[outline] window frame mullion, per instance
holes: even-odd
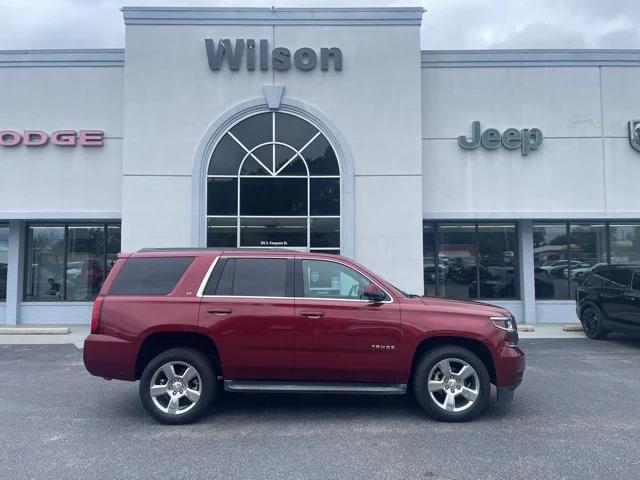
[[[68,262],[69,240],[69,224],[65,222],[64,227],[64,238],[65,238],[64,242],[65,246],[63,264],[63,274],[62,279],[63,283],[62,288],[63,293],[61,301],[68,301],[67,296],[67,288]]]

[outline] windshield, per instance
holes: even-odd
[[[418,295],[410,293],[409,293],[401,289],[394,285],[390,282],[385,279],[385,278],[378,275],[378,277],[382,280],[388,285],[392,287],[395,290],[403,295],[404,297],[409,298],[416,298],[420,296]]]

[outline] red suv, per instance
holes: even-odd
[[[482,412],[489,401],[491,383],[496,384],[499,403],[512,401],[514,389],[521,383],[525,366],[524,354],[518,347],[517,323],[506,309],[486,304],[421,297],[405,293],[351,260],[337,255],[263,250],[179,250],[163,249],[121,254],[95,301],[90,334],[84,344],[84,363],[91,374],[109,379],[138,380],[141,402],[151,416],[162,423],[175,424],[189,423],[205,413],[221,388],[233,392],[314,392],[360,394],[404,394],[410,388],[421,406],[434,418],[447,421],[467,421]]]

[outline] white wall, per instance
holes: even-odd
[[[416,293],[423,293],[422,259],[421,196],[421,106],[419,100],[421,87],[418,27],[396,26],[374,27],[351,27],[315,26],[306,28],[277,26],[274,32],[278,45],[309,46],[318,50],[324,46],[339,46],[343,51],[344,66],[341,72],[306,72],[295,70],[275,73],[275,84],[287,85],[285,95],[301,100],[324,113],[345,137],[354,160],[355,180],[355,258],[400,287]]]
[[[420,133],[421,126],[419,26],[360,25],[317,26],[311,21],[304,25],[127,25],[125,80],[125,134],[123,176],[123,250],[157,246],[189,246],[193,241],[188,223],[205,221],[193,209],[192,196],[196,194],[191,183],[197,148],[206,139],[205,131],[228,111],[243,103],[263,96],[262,86],[274,84],[285,86],[284,100],[296,101],[320,113],[331,122],[351,153],[355,176],[355,257],[401,287],[422,293],[421,205],[422,189],[420,178],[422,168]],[[294,50],[303,46],[314,48],[339,47],[343,53],[343,70],[322,72],[319,67],[312,71],[247,71],[244,65],[237,72],[229,71],[225,63],[221,71],[212,72],[207,65],[204,38],[239,38],[268,39],[272,48],[280,46]]]
[[[426,218],[593,218],[640,217],[640,194],[633,179],[640,177],[640,154],[629,147],[626,121],[639,117],[631,99],[640,97],[640,67],[612,67],[595,65],[576,67],[567,66],[430,68],[422,68],[423,114],[423,211]],[[470,135],[471,123],[479,119],[482,128],[541,128],[545,138],[542,147],[526,156],[503,148],[464,150],[457,143],[458,135]]]
[[[560,300],[558,301],[539,301],[535,303],[537,323],[577,323],[579,320],[576,314],[576,305],[574,300]]]
[[[2,86],[3,102],[0,112],[0,130],[40,129],[49,132],[62,129],[99,129],[105,131],[104,147],[62,147],[50,144],[39,147],[26,147],[22,145],[0,148],[0,162],[4,171],[0,178],[0,218],[24,218],[25,212],[32,215],[38,212],[77,212],[80,216],[89,212],[110,214],[120,211],[123,69],[119,67],[88,67],[56,66],[52,67],[0,68],[0,82]]]
[[[640,99],[640,68],[618,67],[601,67],[602,82],[603,128],[605,137],[604,148],[605,168],[604,172],[607,203],[607,210],[614,216],[627,216],[632,215],[640,219],[640,191],[637,180],[640,176],[640,152],[633,150],[629,145],[627,125],[628,120],[640,119],[640,108],[638,108],[638,99]]]
[[[208,127],[226,111],[238,104],[260,96],[262,86],[272,82],[272,73],[258,70],[249,73],[245,70],[234,72],[225,69],[215,73],[208,68],[204,38],[267,38],[273,45],[273,31],[272,27],[143,25],[127,25],[125,57],[125,98],[124,121],[125,136],[122,192],[123,200],[122,250],[135,250],[146,247],[178,247],[191,246],[191,223],[193,219],[191,178],[196,151]]]
[[[80,324],[89,324],[91,319],[92,304],[83,302],[39,303],[24,302],[20,307],[20,315],[19,313],[20,324],[28,325],[49,324],[67,325]]]
[[[463,150],[456,140],[425,140],[423,144],[424,173],[423,178],[423,206],[425,218],[458,218],[462,212],[476,218],[542,218],[570,211],[587,218],[600,215],[605,209],[602,151],[600,138],[563,139],[559,138],[546,138],[541,149],[524,157],[517,152],[500,148],[494,151],[472,150]]]

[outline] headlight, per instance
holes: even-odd
[[[503,316],[493,316],[489,318],[495,327],[510,333],[517,331],[517,327],[515,321],[513,317]]]
[[[517,330],[517,324],[513,316],[493,316],[489,319],[495,327],[506,332],[507,334],[506,344],[509,346],[515,346],[518,344],[519,338]]]

